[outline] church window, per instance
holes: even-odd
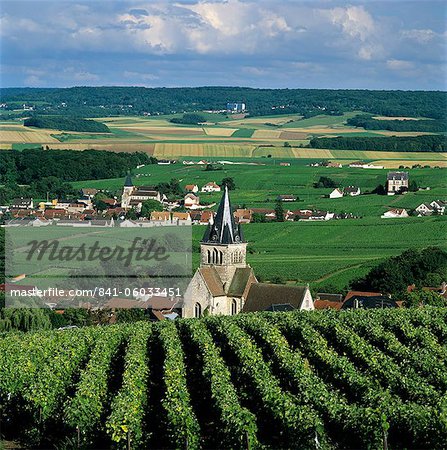
[[[231,305],[231,315],[236,315],[237,313],[237,301],[234,299],[233,298]]]
[[[200,304],[201,303],[196,303],[195,306],[194,313],[194,317],[198,318],[201,317],[202,313],[202,308]]]

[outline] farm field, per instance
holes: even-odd
[[[317,289],[321,286],[331,285],[341,290],[345,288],[349,282],[365,274],[371,267],[387,257],[395,256],[410,248],[422,248],[433,246],[447,248],[447,244],[444,238],[447,234],[447,219],[443,217],[427,217],[391,220],[375,219],[345,220],[321,222],[254,223],[243,225],[244,236],[248,243],[247,261],[254,269],[256,276],[265,281],[278,277],[285,282],[310,283],[311,287]],[[193,226],[193,239],[195,252],[193,261],[195,268],[199,263],[198,244],[205,230],[205,226]]]
[[[61,331],[43,331],[31,333],[4,333],[0,340],[0,405],[8,420],[2,422],[2,433],[8,440],[35,448],[59,448],[67,443],[84,448],[236,448],[314,448],[316,442],[321,450],[337,448],[383,448],[384,441],[392,448],[443,449],[446,434],[443,411],[447,386],[446,367],[447,312],[445,308],[410,309],[333,311],[240,314],[236,316],[92,327]]]
[[[317,158],[392,159],[417,159],[421,161],[441,161],[441,165],[447,165],[447,161],[443,154],[432,155],[428,153],[408,154],[401,156],[384,154],[372,156],[367,152],[351,152],[347,153],[317,149],[302,149],[298,146],[307,145],[313,136],[378,136],[385,135],[408,136],[428,134],[421,132],[393,132],[377,130],[372,131],[346,126],[346,120],[360,112],[354,111],[338,116],[321,115],[305,119],[297,115],[285,115],[239,118],[234,120],[231,115],[203,113],[207,120],[206,124],[198,126],[174,124],[168,120],[179,115],[143,117],[128,116],[96,118],[108,126],[112,133],[82,133],[62,132],[55,130],[43,130],[25,127],[19,122],[0,124],[0,149],[14,148],[21,149],[23,144],[47,146],[52,149],[69,149],[80,150],[88,148],[116,151],[127,151],[131,148],[159,157],[206,156],[229,157],[257,157],[271,155],[275,157],[302,158],[313,157]],[[295,148],[284,148],[286,142]]]

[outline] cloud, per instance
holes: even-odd
[[[396,59],[390,59],[386,61],[386,63],[387,67],[392,70],[402,71],[409,70],[414,68],[414,66],[413,62],[409,61],[402,60]]]
[[[2,43],[2,64],[8,68],[2,72],[2,82],[8,85],[26,84],[43,85],[150,83],[156,85],[237,84],[259,86],[309,87],[326,86],[385,87],[391,82],[397,87],[400,80],[404,86],[444,88],[442,67],[445,57],[445,27],[439,20],[443,13],[440,2],[431,4],[429,9],[422,0],[416,0],[405,12],[387,2],[368,2],[361,0],[348,4],[338,0],[324,0],[317,2],[298,0],[180,0],[176,2],[165,0],[112,0],[105,2],[34,0],[25,8],[18,2],[4,2],[0,16]],[[27,69],[38,69],[46,67],[46,74],[29,73]],[[416,74],[419,70],[430,75],[425,78]]]

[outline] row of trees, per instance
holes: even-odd
[[[308,148],[321,148],[328,149],[372,151],[419,152],[447,152],[447,135],[424,135],[422,136],[415,136],[397,137],[393,136],[387,137],[346,137],[342,136],[330,138],[320,137],[311,139]]]
[[[360,110],[368,113],[391,116],[413,116],[416,110],[421,117],[441,119],[446,116],[445,106],[447,97],[447,92],[342,90],[306,89],[256,89],[241,87],[154,88],[134,87],[75,87],[73,88],[7,88],[0,91],[3,102],[18,102],[33,105],[39,114],[50,114],[61,113],[85,117],[100,117],[119,114],[138,115],[148,112],[152,114],[161,113],[167,114],[180,111],[193,112],[207,110],[218,110],[224,108],[227,101],[237,99],[246,102],[251,115],[282,114],[296,113],[308,117],[318,114],[340,114],[345,111]]]
[[[404,132],[432,132],[439,133],[447,131],[447,124],[445,120],[378,120],[373,118],[373,116],[366,114],[357,115],[347,120],[347,124],[356,127],[361,127],[370,130],[384,130]]]
[[[77,117],[61,116],[63,115],[53,116],[46,116],[36,115],[24,120],[24,126],[50,129],[54,129],[66,131],[110,133],[110,129],[103,123],[93,120],[88,120]]]

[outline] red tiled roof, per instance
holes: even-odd
[[[343,304],[343,302],[334,301],[322,300],[315,300],[314,302],[314,306],[316,310],[331,309],[340,310]]]
[[[349,291],[346,296],[344,300],[345,301],[355,296],[368,297],[380,296],[383,294],[376,292],[371,292],[353,291]]]

